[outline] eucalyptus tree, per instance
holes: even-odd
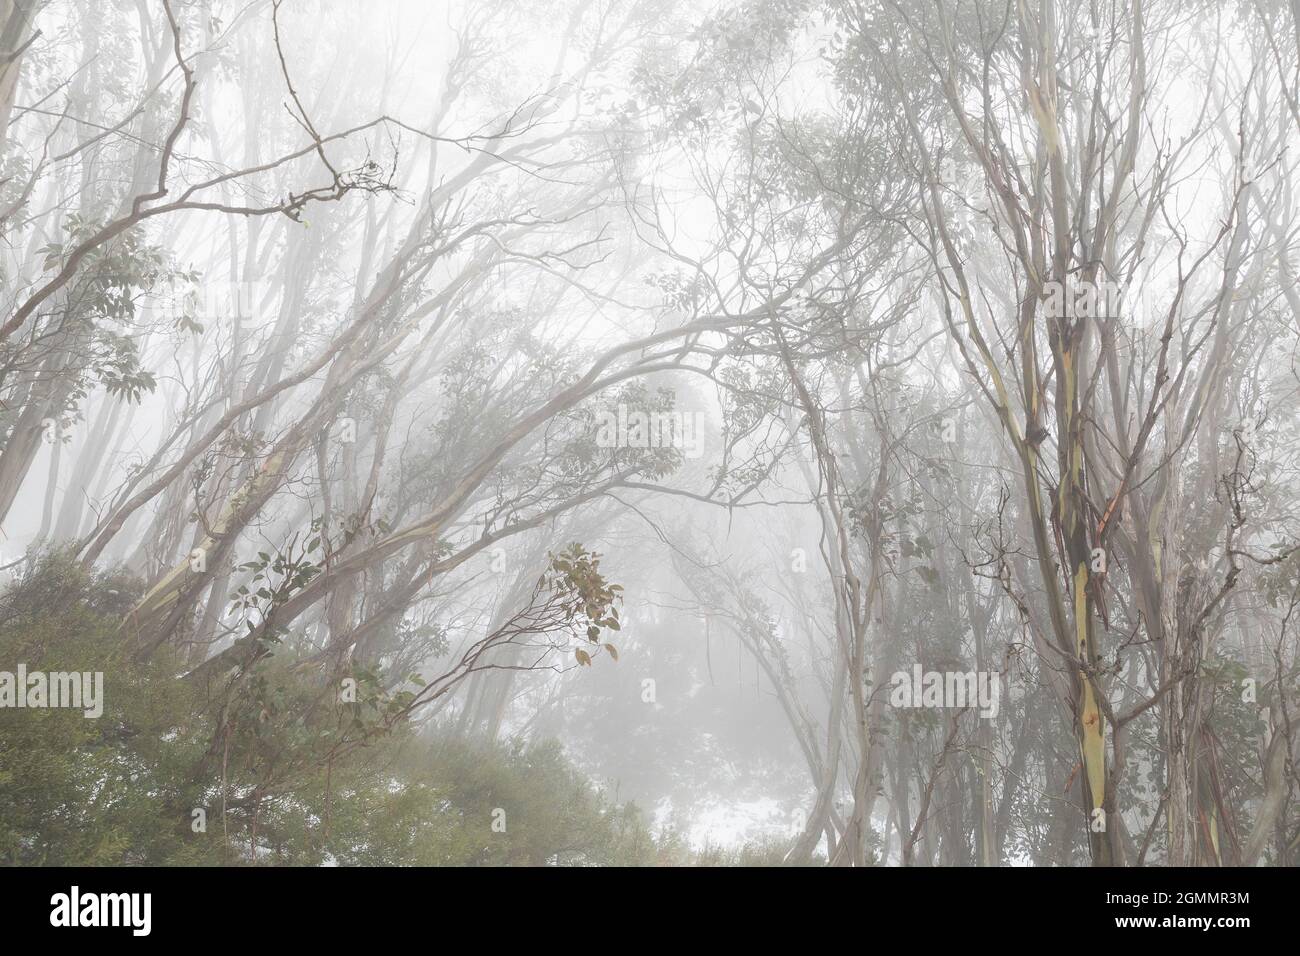
[[[35,31],[25,45],[22,89],[30,91],[32,103],[16,109],[6,146],[5,207],[1,217],[10,254],[5,265],[4,318],[0,323],[0,382],[9,419],[0,464],[0,520],[8,513],[43,440],[58,441],[93,389],[102,387],[110,397],[135,402],[156,387],[155,373],[141,363],[140,349],[147,325],[137,313],[137,301],[157,287],[187,276],[157,232],[181,215],[301,218],[307,211],[355,192],[387,192],[389,172],[370,155],[349,166],[326,149],[346,150],[349,140],[388,121],[375,116],[348,129],[319,133],[295,92],[286,61],[274,58],[300,131],[294,146],[241,165],[188,152],[204,139],[195,119],[229,44],[246,30],[271,28],[277,36],[262,51],[273,58],[280,45],[274,4],[249,7],[230,24],[199,16],[197,7],[176,9],[168,2],[152,10],[134,31],[129,20],[99,7],[83,17],[80,5],[45,4],[29,22]],[[291,174],[283,199],[267,198],[281,174]],[[132,67],[139,73],[128,82],[121,77]]]
[[[961,361],[997,420],[1017,471],[1038,582],[1019,582],[1045,610],[1045,626],[1032,628],[1037,651],[1057,680],[1078,746],[1078,825],[1086,830],[1094,863],[1119,864],[1139,853],[1130,827],[1153,828],[1166,816],[1170,863],[1224,861],[1222,797],[1212,797],[1211,686],[1203,677],[1243,576],[1263,575],[1290,556],[1295,528],[1262,515],[1253,433],[1234,397],[1251,360],[1252,340],[1277,319],[1276,260],[1289,258],[1292,230],[1270,228],[1267,207],[1285,209],[1293,170],[1285,148],[1297,131],[1268,108],[1279,90],[1279,75],[1244,8],[1220,7],[1216,31],[1198,31],[1183,18],[1181,6],[1144,3],[1105,11],[1056,3],[942,6],[892,3],[841,5],[836,60],[845,94],[887,89],[897,104],[892,124],[920,187],[915,238],[934,264],[933,294]],[[1161,715],[1159,750],[1140,757],[1162,763],[1164,786],[1158,800],[1134,800],[1118,790],[1127,772],[1127,730],[1152,708]]]

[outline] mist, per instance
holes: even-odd
[[[1281,867],[1300,861],[1300,376],[1298,372],[1300,32],[1295,3],[1167,0],[1111,5],[1040,1],[377,0],[0,0],[0,860],[9,865],[392,866]]]

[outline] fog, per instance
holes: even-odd
[[[233,865],[1288,866],[1300,859],[1300,378],[1298,367],[1300,24],[1288,3],[852,0],[665,1],[0,0],[0,859],[7,863]]]

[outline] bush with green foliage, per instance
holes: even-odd
[[[0,669],[102,671],[105,683],[103,716],[91,720],[78,710],[0,708],[0,859],[10,865],[648,865],[689,862],[713,864],[779,861],[780,847],[695,855],[676,837],[655,838],[635,805],[613,805],[566,759],[558,743],[475,746],[431,726],[418,731],[407,723],[356,738],[354,747],[336,746],[349,728],[371,729],[386,703],[381,695],[361,696],[371,707],[323,702],[322,681],[284,655],[269,654],[241,677],[201,683],[183,676],[191,666],[166,647],[143,656],[124,638],[123,617],[141,591],[138,583],[119,573],[86,573],[64,553],[46,554],[0,595]]]

